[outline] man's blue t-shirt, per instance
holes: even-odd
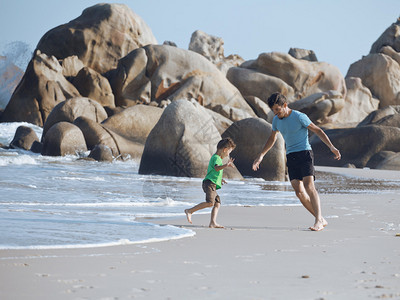
[[[293,109],[291,113],[287,118],[279,119],[276,115],[273,119],[272,126],[272,131],[279,131],[282,135],[285,141],[286,147],[286,154],[299,151],[310,150],[312,149],[308,139],[308,131],[307,127],[311,124],[311,121],[306,114],[300,112]]]

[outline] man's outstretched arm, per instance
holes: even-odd
[[[255,171],[259,169],[259,166],[265,155],[273,146],[275,144],[277,137],[277,131],[272,131],[271,134],[268,139],[261,152],[254,161],[253,164],[252,169]]]
[[[341,159],[341,155],[339,151],[332,143],[329,138],[321,128],[317,126],[313,123],[311,123],[307,128],[314,133],[328,146],[331,151],[335,156],[334,159],[339,160]]]

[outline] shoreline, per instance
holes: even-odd
[[[191,299],[318,299],[337,299],[400,298],[400,237],[396,236],[400,231],[399,216],[400,202],[397,191],[383,194],[320,194],[323,214],[330,224],[321,232],[312,232],[306,229],[313,223],[313,219],[302,206],[234,207],[221,207],[218,220],[227,229],[208,229],[209,214],[193,214],[193,224],[188,224],[186,218],[150,219],[145,220],[162,225],[172,225],[194,230],[195,236],[181,239],[139,244],[93,248],[0,250],[0,268],[1,272],[0,299],[44,299],[50,296],[59,299],[132,299],[136,298],[155,299],[186,299],[189,294]],[[349,176],[392,180],[400,178],[398,171],[316,167],[318,171],[337,173]]]

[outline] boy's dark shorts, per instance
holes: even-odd
[[[203,191],[206,193],[206,202],[211,203],[212,203],[214,206],[215,202],[220,203],[220,198],[218,194],[217,195],[216,184],[209,180],[204,180],[202,184]]]
[[[299,180],[303,180],[304,177],[309,176],[314,176],[315,180],[314,159],[313,150],[306,150],[304,151],[294,152],[287,154],[287,164],[289,177],[291,181],[295,179]]]

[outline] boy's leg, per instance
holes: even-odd
[[[211,219],[209,227],[212,228],[223,228],[225,227],[221,225],[216,222],[217,217],[220,206],[220,203],[216,201],[212,210],[211,215]]]
[[[185,209],[185,213],[187,217],[188,222],[192,224],[191,217],[192,214],[197,211],[206,208],[211,207],[213,204],[210,202],[202,202],[193,207],[189,209]]]

